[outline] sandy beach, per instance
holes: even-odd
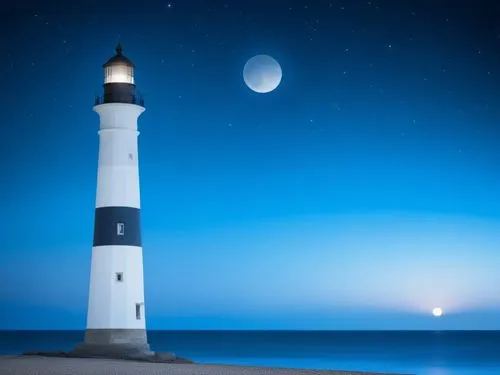
[[[242,375],[360,375],[398,375],[392,374],[340,371],[328,371],[278,368],[223,365],[203,364],[164,364],[101,359],[60,358],[31,356],[6,356],[0,358],[0,375],[7,375],[223,375],[227,374]]]

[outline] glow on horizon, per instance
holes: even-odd
[[[159,317],[163,327],[179,320],[207,316],[230,316],[250,322],[264,318],[260,327],[300,328],[304,325],[328,329],[365,327],[363,317],[370,317],[370,327],[378,327],[377,319],[387,319],[400,327],[412,327],[418,317],[434,319],[430,313],[437,305],[447,312],[445,322],[483,311],[500,310],[500,300],[496,288],[500,283],[500,276],[497,271],[500,263],[500,222],[448,216],[431,216],[395,213],[391,214],[316,216],[242,224],[238,226],[184,230],[166,234],[144,230],[145,246],[145,284],[149,315]],[[5,267],[3,295],[10,301],[30,301],[38,305],[49,304],[84,316],[88,290],[89,246],[75,245],[56,251],[39,251],[29,254],[31,261],[26,263],[26,255],[20,256]],[[26,274],[36,278],[45,278],[45,282],[26,285]],[[221,327],[217,321],[208,327],[215,329],[232,325],[231,320]],[[43,261],[46,266],[42,270],[36,266]],[[199,323],[198,328],[207,328],[207,324]],[[346,318],[351,323],[339,323]]]
[[[434,317],[439,317],[443,316],[444,313],[442,309],[438,307],[437,307],[432,310],[432,313]]]
[[[314,306],[333,309],[345,307],[374,308],[427,315],[436,305],[451,313],[486,307],[500,307],[500,299],[495,292],[495,286],[500,280],[496,272],[500,259],[495,249],[500,245],[500,223],[457,217],[428,217],[420,215],[390,214],[386,215],[358,215],[306,218],[298,218],[294,221],[272,222],[244,227],[219,229],[173,238],[156,239],[155,243],[171,243],[168,249],[174,252],[177,247],[192,255],[189,259],[194,274],[205,274],[198,286],[193,285],[188,288],[203,300],[203,290],[216,288],[230,294],[246,306],[251,305],[273,310],[285,306]],[[160,273],[149,271],[149,276],[164,277]],[[213,269],[213,273],[203,272],[202,268]],[[187,284],[186,276],[179,276]]]

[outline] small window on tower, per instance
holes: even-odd
[[[129,160],[133,160],[133,154],[131,153],[128,154]]]
[[[136,310],[136,319],[139,320],[141,319],[141,304],[137,303],[136,304],[135,306]]]
[[[125,225],[124,223],[120,222],[118,223],[117,224],[117,234],[118,236],[122,236],[124,235]]]
[[[117,272],[116,275],[116,281],[119,282],[123,282],[123,273],[121,272]]]

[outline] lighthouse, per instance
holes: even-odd
[[[111,357],[134,354],[151,354],[147,339],[145,315],[143,268],[143,257],[140,218],[140,199],[138,153],[138,118],[145,110],[143,100],[137,95],[134,74],[135,65],[123,55],[122,48],[119,44],[116,48],[116,54],[104,64],[104,83],[102,96],[96,97],[94,109],[100,117],[99,136],[99,147],[93,242],[87,320],[84,342],[76,348],[75,352],[84,355]]]

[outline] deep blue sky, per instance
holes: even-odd
[[[151,329],[268,329],[500,329],[500,17],[499,1],[255,1],[150,1],[116,2],[104,5],[97,1],[8,4],[0,16],[2,50],[0,88],[2,107],[1,163],[2,251],[0,257],[0,328],[84,328],[93,231],[99,118],[92,110],[94,95],[102,92],[102,65],[113,53],[118,40],[136,65],[136,85],[146,99],[146,112],[140,117],[140,162],[147,317]],[[241,76],[245,61],[259,53],[268,53],[281,63],[284,80],[275,92],[257,95],[246,87]],[[448,314],[438,321],[429,315],[432,307],[441,306]]]

